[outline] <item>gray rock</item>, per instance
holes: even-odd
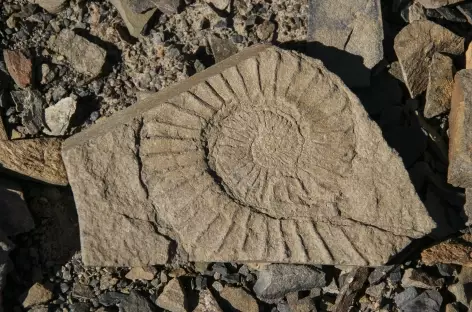
[[[55,104],[45,109],[45,122],[47,128],[43,130],[44,133],[49,135],[56,136],[61,136],[65,134],[69,126],[72,117],[76,110],[76,100],[70,97],[68,97],[61,100]]]
[[[6,235],[11,236],[30,231],[34,228],[34,222],[26,204],[21,187],[13,181],[0,178],[0,215],[2,216],[0,219],[0,228]]]
[[[346,278],[338,296],[337,296],[332,312],[341,312],[348,311],[350,306],[353,304],[358,292],[362,289],[364,284],[367,280],[369,276],[369,268],[365,267],[361,267],[353,269]]]
[[[284,297],[287,293],[305,290],[309,290],[318,287],[326,286],[325,273],[318,269],[312,267],[300,265],[273,264],[268,266],[265,270],[259,272],[257,281],[254,287],[254,291],[258,297],[263,300],[274,300]]]
[[[122,18],[130,34],[134,37],[138,38],[146,25],[156,10],[156,8],[148,10],[144,13],[138,13],[134,12],[131,5],[129,0],[109,0],[115,6]],[[136,3],[141,2],[138,0],[131,2]],[[148,3],[146,0],[144,3]]]
[[[173,278],[175,279],[170,280],[168,284],[164,288],[162,292],[159,296],[156,301],[156,305],[163,309],[168,310],[174,312],[187,312],[187,302],[185,294],[182,286],[177,278]]]
[[[415,297],[409,300],[401,302],[401,305],[396,304],[402,311],[407,312],[427,311],[428,312],[439,312],[443,299],[439,292],[435,290],[426,290],[426,291]]]
[[[120,312],[151,312],[155,311],[155,309],[152,303],[146,298],[138,294],[136,291],[132,290],[129,296],[120,301],[118,305],[119,309]]]
[[[375,268],[370,274],[368,280],[371,285],[374,285],[382,281],[395,267],[394,265],[389,265],[391,266],[380,266]]]
[[[456,35],[440,25],[425,20],[413,22],[402,29],[395,38],[394,44],[394,48],[402,69],[404,80],[410,92],[411,97],[414,98],[427,89],[429,74],[429,69],[434,53],[445,53],[455,55],[461,55],[464,51],[464,39]]]
[[[231,40],[219,38],[215,36],[212,36],[209,40],[211,50],[215,59],[215,62],[219,62],[237,53],[238,52],[238,48],[233,44]]]
[[[322,60],[329,69],[340,76],[349,87],[361,87],[369,85],[370,73],[368,69],[372,69],[383,57],[383,29],[381,8],[379,0],[357,0],[353,1],[323,0],[310,0],[308,27],[308,40],[318,42],[327,47],[332,47],[323,54]],[[335,50],[348,52],[346,53],[334,53]]]
[[[85,285],[81,283],[75,283],[72,291],[72,295],[74,298],[85,299],[91,299],[95,297],[95,295],[91,288],[87,285]]]
[[[450,109],[452,92],[454,81],[454,66],[451,58],[439,53],[433,55],[429,71],[429,75],[424,112],[424,117],[430,118],[445,113]]]
[[[70,312],[89,312],[91,307],[91,305],[90,303],[82,302],[78,302],[70,305]]]
[[[434,9],[439,8],[441,7],[450,5],[466,1],[464,0],[416,0],[426,8],[430,9]]]
[[[63,55],[77,72],[94,77],[100,75],[106,59],[106,50],[91,42],[79,35],[76,35],[72,30],[64,29],[54,38],[53,36],[49,41],[49,47],[57,53]]]
[[[166,14],[173,14],[177,13],[181,0],[122,0],[122,2],[127,1],[129,2],[129,6],[131,10],[135,13],[144,13],[149,10],[153,9],[157,7],[161,11]]]
[[[68,3],[68,1],[66,0],[27,0],[32,3],[37,4],[50,13],[54,14],[58,13],[64,9]]]
[[[20,114],[21,120],[22,118],[22,123],[26,128],[29,134],[33,135],[38,133],[42,128],[44,123],[43,116],[43,99],[40,93],[36,91],[27,90],[23,91],[12,91],[11,94],[12,98],[16,105],[16,109]]]
[[[425,289],[431,289],[438,288],[442,287],[444,283],[444,279],[440,278],[436,279],[430,276],[426,273],[415,269],[410,268],[405,271],[402,280],[402,286],[405,288],[409,287],[413,287]]]
[[[418,296],[418,292],[416,288],[412,287],[408,287],[410,288],[407,288],[403,291],[395,295],[394,300],[397,307],[401,307]]]
[[[106,306],[106,307],[116,305],[127,298],[128,295],[122,293],[116,292],[107,292],[102,294],[101,294],[98,299],[101,305]]]
[[[386,284],[385,282],[381,282],[381,283],[371,286],[366,289],[366,294],[376,299],[377,299],[381,298],[386,289]]]

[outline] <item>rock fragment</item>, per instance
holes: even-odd
[[[422,20],[413,22],[402,29],[395,38],[394,43],[394,48],[402,69],[404,80],[409,90],[411,97],[414,98],[427,89],[429,73],[429,68],[432,58],[435,53],[445,53],[453,55],[461,55],[464,51],[464,39],[456,35],[442,26],[426,20]]]
[[[201,290],[199,294],[199,301],[197,306],[193,312],[223,312],[223,311],[220,307],[215,299],[209,290]]]
[[[25,88],[31,85],[32,81],[32,61],[19,51],[3,50],[3,55],[7,69],[12,78],[17,85],[22,88]]]
[[[230,5],[231,0],[206,0],[206,2],[211,4],[212,5],[217,9],[221,11],[228,9]]]
[[[54,14],[58,13],[63,10],[66,6],[68,2],[67,0],[27,0],[30,2],[38,5],[50,13]]]
[[[106,51],[102,48],[79,35],[77,35],[71,30],[67,29],[63,29],[57,36],[56,38],[51,37],[49,44],[50,48],[57,53],[63,55],[77,72],[93,77],[100,75],[106,59]]]
[[[15,103],[17,112],[20,112],[20,116],[22,120],[22,123],[25,127],[29,134],[33,135],[38,133],[42,128],[44,123],[43,116],[43,106],[44,102],[42,97],[40,93],[36,91],[26,90],[22,91],[12,91],[11,94],[12,98]]]
[[[359,101],[342,82],[318,61],[278,48],[261,45],[249,48],[180,84],[153,95],[128,109],[68,139],[62,149],[78,210],[81,234],[83,260],[88,265],[115,265],[144,266],[171,262],[177,259],[200,262],[251,261],[255,262],[348,264],[355,265],[380,265],[409,244],[412,239],[429,233],[435,225],[417,194],[401,161],[383,139],[380,129],[369,118]],[[321,142],[317,130],[325,133]],[[226,186],[223,190],[214,175]],[[281,146],[280,137],[286,138]],[[251,147],[244,145],[254,141]]]
[[[460,237],[456,238],[452,238],[445,241],[437,244],[424,250],[421,254],[421,258],[424,263],[429,266],[440,263],[455,264],[466,266],[472,265],[472,234],[465,234]]]
[[[219,38],[215,36],[212,36],[209,40],[210,46],[216,63],[217,63],[237,53],[238,49],[234,43],[233,45],[232,40]]]
[[[147,281],[153,280],[155,275],[150,269],[139,267],[133,267],[125,276],[126,278],[134,281],[135,280],[149,280]]]
[[[65,134],[69,126],[72,117],[76,110],[76,100],[70,97],[68,97],[61,100],[55,104],[45,109],[45,123],[47,128],[43,132],[46,134],[54,136],[61,136]]]
[[[22,302],[23,307],[25,308],[29,308],[33,306],[46,303],[49,301],[53,298],[53,293],[43,285],[39,283],[35,283],[28,291],[24,296],[25,297],[23,301]]]
[[[456,187],[472,188],[472,155],[469,147],[471,143],[472,125],[469,121],[472,116],[472,70],[460,70],[456,75],[452,94],[451,107],[451,111],[449,117],[449,155],[448,182]]]
[[[346,278],[338,296],[332,311],[337,312],[349,311],[358,293],[363,287],[369,276],[369,268],[365,267],[361,267],[353,269]]]
[[[424,6],[426,8],[430,9],[434,9],[458,3],[465,1],[466,0],[418,0],[418,2]]]
[[[177,13],[179,7],[181,2],[180,0],[120,0],[124,3],[128,1],[130,9],[135,13],[144,13],[149,10],[153,9],[157,7],[159,10],[168,15]]]
[[[441,295],[438,291],[434,290],[427,290],[417,296],[412,298],[408,298],[409,300],[402,301],[401,305],[397,305],[401,311],[408,312],[426,311],[435,312],[439,312],[443,299]]]
[[[170,280],[168,284],[164,288],[162,292],[159,296],[156,301],[156,305],[163,309],[175,312],[187,312],[187,303],[184,291],[178,279],[174,278],[174,279]]]
[[[454,66],[451,58],[439,53],[433,55],[429,71],[429,76],[426,97],[426,102],[424,110],[424,115],[427,119],[447,112],[450,108],[450,104],[454,82]]]
[[[26,204],[21,187],[13,181],[0,178],[0,228],[7,236],[12,236],[32,230],[34,227],[34,222]]]
[[[254,286],[254,291],[259,298],[263,300],[273,300],[281,298],[291,292],[295,292],[305,290],[309,290],[318,287],[324,287],[326,284],[325,273],[316,268],[302,265],[277,264],[270,265],[262,271],[258,272],[258,276],[256,284]]]
[[[232,311],[258,312],[259,308],[256,300],[248,293],[244,289],[240,288],[232,287],[226,287],[219,293],[222,299],[227,301]]]
[[[118,306],[121,312],[151,312],[155,311],[155,308],[150,301],[146,298],[140,295],[134,290],[132,290],[129,296],[128,296],[119,302]]]
[[[465,54],[465,69],[472,69],[472,42],[470,42]]]
[[[138,13],[134,12],[131,5],[129,0],[109,0],[115,6],[123,20],[130,34],[134,37],[138,38],[146,25],[156,10],[156,8],[147,11],[143,13]],[[140,1],[136,0],[131,2],[137,3]]]
[[[410,268],[405,271],[402,280],[402,286],[405,288],[409,287],[413,287],[425,289],[433,289],[442,287],[444,283],[444,279],[440,278],[441,279],[436,279],[430,276],[426,273],[415,269]]]
[[[309,0],[308,40],[318,42],[324,45],[317,48],[326,50],[320,55],[316,55],[324,62],[326,67],[342,78],[348,86],[355,87],[369,86],[370,81],[370,71],[365,69],[372,69],[383,57],[383,28],[380,1],[357,0],[353,1],[321,0]]]

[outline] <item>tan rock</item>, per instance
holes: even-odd
[[[52,292],[41,284],[39,283],[35,283],[28,291],[25,295],[25,298],[22,303],[23,307],[26,308],[32,307],[32,306],[41,304],[46,303],[51,300],[53,296]]]
[[[187,312],[186,305],[186,300],[184,291],[178,279],[174,278],[174,279],[170,280],[168,284],[164,288],[162,292],[159,296],[156,301],[156,305],[163,309],[168,310],[172,312]]]
[[[50,13],[54,14],[58,13],[64,9],[68,3],[67,0],[29,0],[29,2],[36,4],[37,4]]]
[[[199,294],[199,301],[197,307],[192,311],[195,312],[223,312],[223,311],[220,307],[215,299],[209,290],[201,290]]]
[[[149,281],[155,278],[155,273],[153,273],[151,269],[139,267],[133,267],[125,276],[126,278],[134,281],[135,280],[147,280]]]
[[[19,51],[3,50],[3,55],[7,69],[15,83],[21,88],[25,88],[31,85],[32,75],[32,64],[31,60],[27,58],[24,54]]]
[[[433,55],[429,71],[429,76],[426,97],[426,102],[424,110],[424,117],[429,118],[445,113],[450,109],[453,85],[454,85],[454,66],[451,58],[441,54],[437,53]]]
[[[439,263],[456,264],[466,266],[472,266],[472,234],[465,234],[458,238],[452,238],[445,241],[437,244],[424,250],[421,254],[422,261],[427,265],[431,266]]]
[[[465,54],[465,68],[468,69],[472,69],[472,42],[470,42]]]
[[[145,26],[156,10],[157,8],[151,9],[144,13],[138,13],[134,12],[130,3],[130,0],[109,0],[115,6],[122,18],[130,34],[134,37],[138,38],[141,34],[141,33]],[[133,1],[137,3],[139,1]]]
[[[455,186],[467,188],[472,188],[472,153],[470,149],[472,130],[472,124],[469,122],[472,117],[472,70],[465,69],[458,72],[455,77],[454,86],[451,103],[451,111],[449,117],[449,155],[448,182]]]
[[[256,300],[248,293],[244,289],[240,288],[232,287],[226,287],[219,293],[222,298],[228,302],[231,307],[233,311],[257,312],[258,312],[259,308]]]
[[[402,69],[404,80],[410,92],[411,97],[414,98],[423,92],[427,89],[429,73],[429,68],[432,58],[435,53],[443,53],[455,55],[461,55],[464,51],[464,38],[460,37],[443,27],[430,21],[424,20],[413,22],[402,29],[395,38],[394,43],[394,48]]]
[[[371,121],[359,101],[342,82],[318,61],[273,47],[255,46],[233,56],[179,84],[157,94],[67,140],[64,145],[63,153],[79,214],[83,260],[87,265],[121,265],[140,266],[181,260],[203,262],[237,261],[381,265],[413,240],[427,234],[435,225],[417,195],[401,160],[388,146],[375,122]]]

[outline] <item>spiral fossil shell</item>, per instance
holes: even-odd
[[[85,260],[90,263],[129,264],[131,256],[140,263],[160,263],[171,260],[172,254],[156,256],[143,251],[144,242],[132,240],[141,250],[118,256],[111,252],[105,255],[114,261],[96,255],[105,234],[110,242],[120,239],[87,226],[90,219],[98,220],[103,215],[119,216],[114,222],[119,225],[121,218],[148,222],[177,245],[175,252],[191,261],[253,261],[371,265],[384,263],[413,239],[429,232],[434,224],[416,194],[401,161],[384,141],[378,128],[368,117],[357,99],[338,78],[326,70],[321,63],[298,54],[272,47],[252,47],[172,89],[157,94],[111,120],[71,139],[64,147],[64,155],[79,211]],[[137,238],[145,235],[142,228],[128,226]],[[103,166],[104,158],[118,162],[117,167]],[[124,248],[133,249],[128,242]]]

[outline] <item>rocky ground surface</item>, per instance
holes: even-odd
[[[158,9],[136,39],[131,36],[115,6],[107,1],[66,1],[56,14],[56,4],[63,1],[37,1],[41,6],[25,0],[6,0],[1,3],[0,22],[0,48],[4,50],[0,71],[0,107],[8,138],[67,137],[134,103],[148,92],[155,92],[184,79],[247,46],[260,42],[269,42],[310,54],[310,44],[306,43],[310,10],[307,1],[287,0],[209,0],[186,0],[175,12]],[[15,245],[9,256],[11,263],[3,294],[4,311],[68,311],[75,312],[98,311],[280,311],[468,311],[472,296],[472,269],[456,264],[440,264],[422,260],[418,252],[398,256],[389,266],[374,268],[280,265],[245,265],[234,263],[195,263],[184,265],[131,268],[84,267],[81,261],[78,225],[72,193],[68,187],[55,186],[18,179],[24,194],[24,199],[34,219],[35,228],[22,234],[10,235],[11,246],[0,237],[0,286],[5,272],[2,252]],[[415,76],[405,84],[398,61],[414,66],[416,56],[423,51],[421,44],[439,46],[436,50],[450,56],[463,55],[463,48],[453,49],[451,43],[467,41],[472,21],[472,5],[467,1],[447,7],[441,6],[461,1],[382,1],[384,59],[372,69],[371,85],[353,89],[381,128],[389,144],[398,151],[410,173],[416,188],[438,224],[434,237],[420,242],[422,248],[436,240],[467,231],[463,218],[464,190],[446,184],[447,160],[448,106],[450,94],[434,94],[437,88],[429,87],[426,93],[426,83],[444,89],[451,89],[452,61],[442,56],[434,57],[434,73],[442,79],[428,79],[428,68],[410,74]],[[432,37],[416,41],[417,52],[413,53],[394,47],[394,38],[410,23],[428,20],[453,32],[436,37],[438,32],[429,32]],[[52,171],[49,183],[64,184],[63,179]],[[88,46],[87,55],[74,53],[74,48]],[[470,250],[462,248],[464,262],[471,260]],[[456,70],[464,68],[464,61],[453,59]],[[4,159],[15,158],[15,154],[1,154]],[[424,23],[423,28],[434,27]]]

